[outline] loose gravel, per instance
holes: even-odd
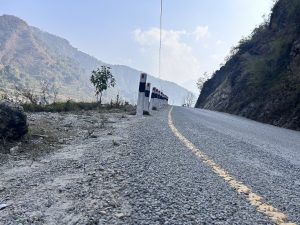
[[[45,224],[49,225],[66,224],[117,224],[128,208],[127,201],[120,196],[121,190],[125,188],[126,184],[124,173],[120,171],[119,162],[122,162],[122,148],[126,145],[127,135],[126,129],[131,122],[133,117],[119,113],[106,114],[94,112],[85,112],[78,115],[70,113],[64,114],[38,113],[29,116],[30,121],[39,124],[44,123],[48,124],[48,128],[55,128],[61,137],[55,137],[50,134],[50,129],[47,133],[51,138],[60,141],[51,146],[50,152],[39,155],[33,160],[26,152],[7,156],[7,162],[0,166],[0,203],[7,205],[0,212],[0,225],[28,225],[34,224],[38,225]],[[35,153],[34,149],[30,153]],[[44,145],[36,145],[39,147]]]

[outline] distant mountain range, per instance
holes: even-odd
[[[102,65],[106,65],[111,67],[112,73],[116,79],[117,85],[114,89],[109,91],[104,95],[104,99],[108,100],[115,97],[119,93],[122,98],[133,103],[136,101],[140,71],[134,69],[123,65],[110,65],[74,48],[67,40],[40,30],[40,29],[30,26],[24,21],[14,16],[8,15],[2,15],[0,19],[0,90],[7,92],[12,91],[15,85],[26,87],[30,87],[37,90],[40,88],[40,80],[46,80],[51,83],[56,83],[59,88],[59,97],[64,99],[85,100],[94,100],[94,90],[90,83],[89,79],[91,71]],[[148,80],[152,85],[162,89],[169,97],[171,104],[181,105],[185,96],[190,92],[175,83],[155,78],[154,76],[148,75]]]
[[[239,115],[263,122],[294,129],[300,130],[300,0],[278,0],[273,8],[270,19],[255,29],[251,36],[240,41],[239,45],[235,48],[225,65],[213,74],[212,78],[205,83],[197,102],[196,107],[226,112]]]

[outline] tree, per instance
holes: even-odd
[[[52,85],[51,90],[53,94],[53,102],[54,104],[57,100],[57,98],[59,91],[60,86],[56,83],[54,82]]]
[[[208,78],[209,76],[207,72],[204,72],[202,76],[198,78],[197,83],[196,82],[197,87],[201,93],[201,91],[205,82]]]
[[[41,94],[41,101],[40,103],[44,105],[48,105],[49,103],[49,99],[51,90],[49,89],[51,89],[51,85],[49,81],[45,80],[41,80],[40,82]]]
[[[114,87],[116,83],[114,78],[110,70],[112,68],[105,66],[101,66],[101,71],[98,67],[97,69],[92,71],[92,76],[91,74],[90,80],[93,85],[95,88],[95,94],[97,98],[97,103],[98,101],[101,106],[102,100],[102,95],[103,91],[104,91],[111,87]]]
[[[190,92],[184,97],[183,102],[183,104],[181,105],[188,107],[192,107],[195,103],[195,98],[196,98],[194,94]]]

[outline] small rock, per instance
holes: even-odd
[[[122,213],[116,213],[115,216],[120,219],[124,217],[125,215]]]
[[[112,143],[113,141],[113,146],[119,146],[120,145],[117,141],[113,140]]]
[[[6,208],[7,207],[9,206],[6,204],[0,204],[0,210],[2,210]]]
[[[10,149],[10,154],[12,155],[16,155],[19,151],[19,146],[17,146],[19,145],[15,146],[11,148]]]
[[[93,138],[98,138],[98,136],[94,134],[91,134],[90,137]]]
[[[72,123],[67,123],[63,125],[65,126],[63,127],[72,127]]]
[[[5,190],[6,188],[4,186],[0,186],[0,192],[6,191]]]
[[[60,144],[64,144],[65,143],[65,139],[59,139],[58,142]]]

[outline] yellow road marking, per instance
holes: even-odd
[[[211,167],[214,173],[223,178],[225,182],[237,192],[245,197],[251,205],[255,207],[258,212],[262,213],[278,225],[296,225],[296,223],[288,222],[287,216],[278,209],[269,204],[264,201],[262,197],[255,193],[248,187],[241,182],[236,180],[226,171],[219,166],[192,143],[179,132],[173,123],[171,114],[173,107],[169,110],[168,119],[168,124],[170,128],[176,137],[190,150],[200,159],[206,164]]]

